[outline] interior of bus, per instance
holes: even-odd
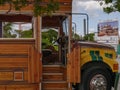
[[[42,18],[42,22],[41,33],[40,31],[42,38],[41,37],[42,43],[41,42],[42,53],[42,60],[43,64],[66,64],[66,60],[67,58],[65,57],[68,51],[68,36],[69,24],[68,26],[69,21],[67,17],[68,16],[62,15],[54,15],[52,16],[43,16]],[[34,17],[30,15],[16,14],[11,14],[5,15],[1,14],[0,17],[0,30],[1,28],[0,36],[1,38],[8,39],[8,38],[11,39],[34,39],[35,37],[35,33],[34,33],[36,28],[35,25],[35,17]]]

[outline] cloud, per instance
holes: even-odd
[[[101,10],[102,12],[102,6],[100,6],[99,2],[91,0],[73,0],[73,12],[79,12],[79,13],[83,12],[87,12],[90,16],[94,17],[98,17],[99,16],[98,11],[100,11]]]
[[[95,31],[95,29],[94,28],[90,28],[89,31],[89,33],[94,33]]]
[[[85,9],[83,10],[89,11],[100,10],[101,9],[99,3],[95,1],[87,1],[85,2],[78,2],[79,6],[83,7]]]

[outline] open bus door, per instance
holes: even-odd
[[[68,46],[69,42],[68,44],[69,40],[68,42],[69,30],[68,32],[69,28],[69,23],[68,23],[69,21],[67,16],[65,15],[55,15],[51,16],[52,17],[48,16],[42,17],[42,29],[43,27],[42,36],[42,41],[43,39],[42,43],[43,47],[42,45],[43,56],[46,56],[44,57],[43,58],[43,63],[46,64],[54,64],[58,63],[61,64],[59,63],[66,65],[67,61],[67,58],[66,58],[68,50]],[[48,43],[50,40],[51,39],[52,39],[50,43],[52,43],[47,46],[46,47],[48,48],[45,48],[45,44],[46,46],[45,39],[45,38],[49,39]],[[55,45],[57,45],[57,50],[55,50]],[[58,34],[55,37],[54,33]],[[50,36],[52,33],[52,38]],[[51,61],[50,58],[53,58]],[[53,21],[55,22],[50,22]],[[48,57],[47,55],[48,53]],[[51,34],[48,34],[49,33]]]
[[[70,38],[69,42],[70,40],[69,46],[69,50],[68,54],[67,58],[68,56],[67,65],[67,73],[68,77],[67,75],[68,79],[68,82],[71,83],[75,84],[76,83],[80,83],[81,79],[81,71],[80,73],[81,70],[80,65],[81,55],[80,51],[81,53],[81,46],[76,43],[77,42],[81,39],[79,37],[78,41],[75,36],[76,34],[76,27],[77,27],[75,22],[74,21],[75,27],[74,31],[73,29],[72,31],[72,26],[73,22],[71,21],[70,20],[71,25],[70,23],[71,27],[71,29],[69,33],[70,35],[70,36],[69,40]],[[85,13],[69,13],[67,14],[71,16],[72,19],[74,15],[76,16],[85,15],[87,20],[87,22],[84,22],[84,31],[86,35],[88,32],[88,23],[89,25],[88,20],[89,18],[87,14]],[[87,28],[87,32],[86,30]]]

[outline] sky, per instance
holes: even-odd
[[[119,25],[120,21],[120,12],[113,12],[109,14],[108,14],[104,12],[103,13],[103,9],[104,3],[101,7],[100,2],[93,0],[73,0],[72,11],[74,13],[86,13],[89,17],[89,22],[88,20],[89,24],[89,33],[92,32],[97,32],[97,27],[98,23],[106,21],[117,20],[118,20],[118,27],[120,30],[120,23]],[[83,29],[84,31],[83,25],[84,27],[83,20],[84,19],[86,19],[86,16],[84,15],[73,15],[73,19],[72,23],[73,21],[76,25],[76,30],[78,34],[83,36],[84,34]],[[74,23],[73,26],[74,28]]]

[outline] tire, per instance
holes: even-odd
[[[111,90],[112,84],[111,83],[112,81],[110,73],[109,74],[108,70],[104,69],[103,68],[98,66],[93,66],[95,67],[92,67],[87,70],[86,69],[82,75],[82,79],[81,84],[78,84],[75,90]]]

